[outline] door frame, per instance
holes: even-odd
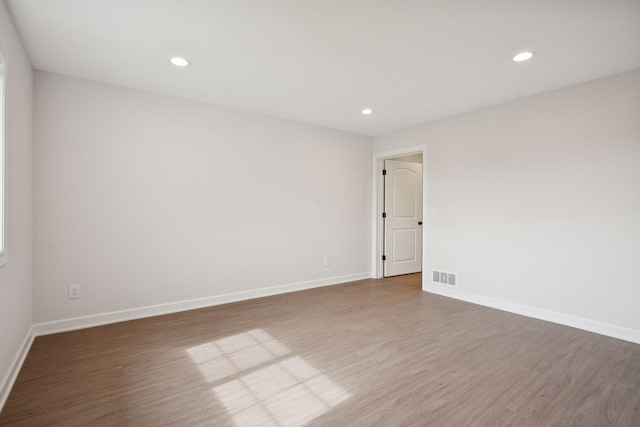
[[[382,173],[384,165],[384,160],[414,154],[423,154],[423,170],[422,174],[423,184],[423,192],[422,196],[423,208],[423,228],[422,251],[422,290],[426,289],[428,274],[423,274],[428,271],[427,264],[427,242],[428,238],[427,229],[428,224],[427,205],[427,145],[424,144],[376,153],[373,153],[372,176],[372,244],[371,263],[372,267],[371,276],[376,279],[383,277],[383,270],[382,257],[384,241],[382,214],[384,210],[384,183]]]

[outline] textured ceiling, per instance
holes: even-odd
[[[209,103],[367,135],[375,135],[625,71],[640,68],[640,0],[492,0],[162,0],[5,0],[35,69]],[[511,59],[516,52],[526,49],[536,50],[536,57],[527,63],[514,63]],[[167,62],[173,54],[187,57],[193,65],[181,70]],[[362,116],[359,111],[366,106],[376,110],[371,116]]]

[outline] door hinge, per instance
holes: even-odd
[[[382,174],[382,175],[386,175],[387,173],[386,169],[383,169]]]
[[[382,255],[382,261],[386,261],[386,255]]]
[[[382,218],[386,218],[387,216],[386,212],[383,212],[382,214]]]

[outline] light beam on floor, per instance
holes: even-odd
[[[252,330],[193,347],[187,350],[190,356],[208,382],[214,384],[213,390],[236,425],[261,425],[286,426],[303,424],[325,413],[337,405],[351,397],[351,394],[336,384],[300,356],[291,354],[290,350],[262,329]]]

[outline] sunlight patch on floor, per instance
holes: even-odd
[[[272,425],[299,425],[309,421],[349,398],[350,394],[334,383],[299,356],[294,356],[268,366],[214,388],[216,394],[238,425],[260,425],[267,421],[276,423]]]
[[[227,337],[191,348],[187,351],[208,382],[213,382],[238,373],[245,370],[262,364],[281,356],[289,354],[290,350],[261,329],[256,329],[251,331]]]
[[[219,383],[213,390],[233,420],[237,425],[286,426],[303,424],[325,413],[335,406],[351,397],[350,393],[340,387],[300,356],[292,355],[288,348],[261,329],[256,329],[228,337],[191,348],[187,350],[207,381]]]

